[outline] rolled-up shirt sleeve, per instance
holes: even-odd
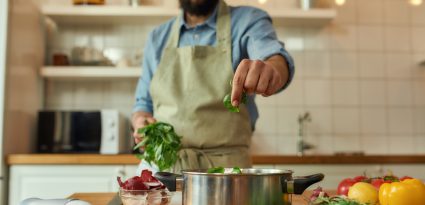
[[[153,74],[153,72],[157,64],[155,60],[156,58],[156,53],[153,44],[153,32],[149,34],[146,46],[145,45],[142,67],[142,74],[138,81],[135,94],[135,103],[133,107],[133,112],[143,111],[144,112],[148,112],[153,114],[152,100],[149,89]]]
[[[246,44],[247,53],[250,59],[255,60],[265,60],[274,55],[279,54],[283,56],[287,62],[288,68],[289,77],[288,81],[282,89],[283,90],[289,85],[293,78],[295,70],[295,67],[293,59],[287,51],[283,42],[280,42],[277,37],[276,33],[273,27],[271,18],[267,13],[259,9],[257,9],[252,11],[251,20],[249,23],[250,24],[244,36],[244,41]]]

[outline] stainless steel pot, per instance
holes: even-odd
[[[292,177],[293,172],[289,170],[267,169],[242,169],[242,174],[208,174],[206,169],[201,169],[197,170],[183,170],[181,175],[165,172],[159,172],[154,175],[159,180],[171,191],[183,191],[182,195],[183,205],[291,205],[291,194],[302,194],[307,187],[322,180],[325,176],[322,174],[316,174],[308,176],[296,177]]]

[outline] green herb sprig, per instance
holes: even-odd
[[[231,100],[231,94],[228,94],[224,97],[223,102],[224,106],[231,112],[240,112],[240,111],[239,107],[233,106]],[[243,92],[242,95],[241,103],[246,104],[247,102],[247,96],[246,92]],[[232,86],[232,81],[230,81],[230,86]]]
[[[349,199],[345,197],[340,196],[336,196],[334,197],[319,197],[312,202],[313,205],[367,205],[369,204],[360,203],[354,200]]]
[[[182,137],[176,134],[172,125],[162,122],[157,122],[139,129],[138,133],[143,136],[143,140],[134,147],[134,150],[138,150],[139,148],[144,147],[144,152],[136,154],[138,158],[147,162],[151,165],[152,162],[156,164],[161,172],[162,171],[171,168],[175,164],[178,159],[178,153],[181,147],[181,139]]]
[[[209,168],[207,171],[207,173],[219,173],[224,174],[225,172],[225,168],[221,167],[212,167],[214,168]],[[233,174],[241,174],[242,172],[240,168],[238,167],[234,167],[231,172]]]

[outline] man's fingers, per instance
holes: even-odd
[[[253,61],[250,65],[250,67],[244,83],[244,88],[248,94],[253,94],[256,90],[257,86],[264,64],[262,61]]]
[[[147,123],[147,124],[151,124],[156,122],[156,119],[151,117],[149,117],[146,119]]]
[[[279,81],[278,77],[274,76],[271,80],[269,86],[266,91],[265,94],[267,96],[273,95],[279,88]]]
[[[250,62],[249,60],[245,59],[241,61],[241,62],[236,70],[233,80],[232,85],[232,93],[231,97],[232,105],[236,107],[237,105],[238,107],[241,100],[241,96],[243,91],[243,87],[245,82],[246,77],[248,73]]]
[[[265,94],[266,90],[267,92],[268,87],[270,87],[273,76],[272,77],[272,72],[268,71],[270,70],[265,70],[260,76],[260,78],[257,85],[256,92],[258,94]]]

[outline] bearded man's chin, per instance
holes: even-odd
[[[200,16],[204,16],[208,15],[214,10],[217,5],[219,0],[179,0],[180,4],[180,7],[186,12],[193,15]]]

